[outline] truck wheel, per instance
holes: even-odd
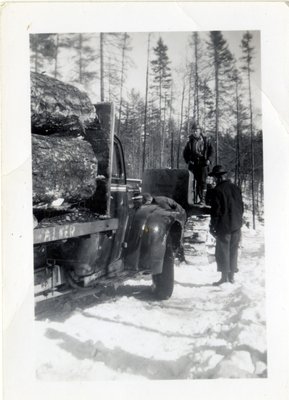
[[[163,300],[170,298],[173,292],[174,284],[174,257],[171,238],[168,236],[164,258],[162,273],[153,275],[152,277],[155,288],[155,294],[158,299]]]

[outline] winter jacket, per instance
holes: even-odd
[[[214,156],[214,148],[209,137],[201,136],[197,138],[192,134],[191,134],[183,152],[183,156],[186,163],[188,164],[190,161],[198,165],[205,166],[208,159],[212,163]]]
[[[241,228],[242,224],[242,218],[244,209],[243,204],[241,192],[239,188],[228,180],[226,180],[221,182],[212,190],[211,195],[211,227],[210,225],[211,232],[217,235],[229,234]]]
[[[162,208],[169,211],[177,211],[181,214],[185,216],[186,214],[185,209],[184,211],[183,207],[174,200],[165,196],[155,196],[152,203],[155,204],[159,205]]]

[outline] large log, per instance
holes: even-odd
[[[92,124],[96,117],[95,109],[86,93],[82,92],[74,86],[64,83],[58,80],[45,75],[31,72],[31,116],[32,132],[37,134],[48,135],[52,133],[61,132],[71,135],[84,134],[84,130]]]
[[[33,184],[33,205],[41,203],[49,204],[55,200],[62,199],[66,202],[71,203],[78,202],[90,198],[95,192],[97,184],[97,160],[93,151],[90,143],[80,138],[70,138],[60,137],[53,135],[49,136],[36,135],[32,135],[32,162]]]

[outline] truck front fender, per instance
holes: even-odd
[[[128,243],[125,261],[128,268],[135,270],[148,270],[153,274],[158,274],[162,272],[163,263],[166,247],[168,234],[172,236],[172,244],[175,251],[181,243],[183,224],[183,217],[177,212],[165,210],[156,205],[144,205],[137,210],[133,218],[128,238]]]

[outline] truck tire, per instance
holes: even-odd
[[[169,236],[167,240],[166,249],[163,262],[163,266],[162,273],[153,275],[152,277],[155,288],[155,292],[156,297],[160,300],[165,300],[171,297],[173,292],[174,284],[174,257],[171,237]]]

